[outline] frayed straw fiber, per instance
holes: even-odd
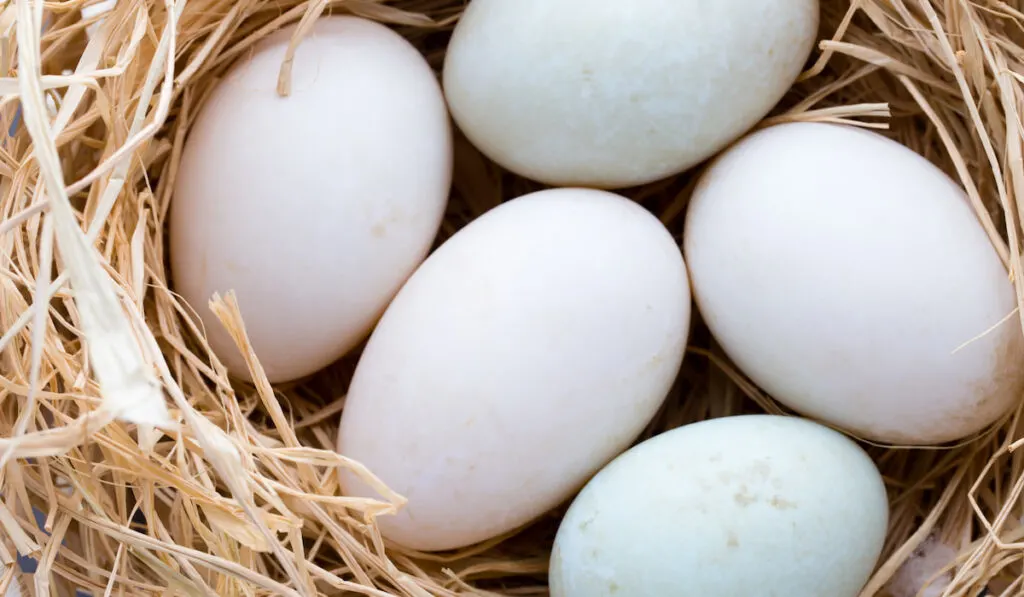
[[[12,582],[24,583],[27,594],[71,596],[77,586],[95,595],[296,596],[331,595],[545,595],[545,567],[558,513],[511,537],[453,555],[423,555],[386,547],[364,519],[402,501],[383,487],[381,501],[344,498],[334,480],[337,467],[358,467],[331,450],[352,358],[297,387],[232,386],[168,284],[163,232],[176,165],[189,125],[218,75],[258,39],[287,24],[329,12],[349,12],[395,24],[439,68],[447,34],[464,0],[273,0],[122,0],[89,42],[79,0],[13,0],[0,6],[0,121],[4,129],[21,122],[0,146],[0,525],[1,592]],[[1020,111],[1024,97],[1024,0],[823,0],[821,41],[809,69],[770,120],[812,120],[854,123],[880,129],[933,161],[963,184],[1011,272],[1021,271],[1019,200],[1024,189]],[[938,541],[958,552],[944,596],[976,596],[986,585],[993,595],[1022,594],[1024,456],[1013,450],[1023,435],[1019,411],[998,429],[956,447],[931,450],[869,447],[889,482],[893,519],[883,560],[863,595],[884,595],[902,565],[925,541]],[[744,411],[782,411],[732,369],[698,326],[680,381],[649,433],[692,421]],[[442,238],[505,198],[525,193],[531,184],[501,172],[460,140],[452,201]],[[691,177],[680,178],[628,191],[679,234]],[[222,320],[244,340],[231,295],[218,304]],[[20,574],[17,553],[39,561],[35,575]],[[33,518],[34,509],[45,519],[43,532]]]

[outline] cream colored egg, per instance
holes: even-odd
[[[170,221],[170,249],[174,288],[199,312],[212,348],[234,375],[249,377],[242,356],[207,306],[212,294],[235,290],[254,350],[271,381],[285,381],[310,374],[336,360],[363,339],[396,291],[429,251],[443,215],[450,185],[452,154],[450,127],[441,89],[427,62],[407,41],[381,24],[352,17],[321,18],[299,46],[294,60],[290,96],[281,98],[276,92],[279,71],[294,28],[277,31],[245,54],[211,93],[187,139],[176,182]]]
[[[1016,315],[1014,289],[1001,262],[961,188],[937,168],[907,148],[876,133],[839,125],[795,123],[767,128],[745,138],[717,159],[703,176],[689,206],[683,242],[697,306],[715,337],[739,368],[782,403],[802,413],[829,422],[867,439],[904,444],[931,444],[961,438],[978,431],[1008,411],[1020,399],[1024,369],[1024,340]]]
[[[873,570],[883,546],[888,520],[888,502],[881,476],[866,453],[842,434],[801,418],[749,415],[709,420],[669,431],[635,446],[600,471],[575,498],[556,535],[549,571],[551,597],[755,597],[856,597]]]
[[[439,550],[466,546],[518,528],[566,499],[604,464],[628,446],[657,411],[679,370],[688,333],[690,301],[685,265],[675,240],[654,216],[630,200],[598,190],[557,189],[537,192],[503,203],[459,231],[425,261],[394,299],[367,344],[350,387],[339,431],[339,452],[362,463],[409,502],[397,515],[378,519],[384,537],[416,550]],[[341,478],[347,495],[378,495],[350,473]]]
[[[495,162],[516,173],[551,185],[620,188],[653,181],[685,170],[708,157],[745,132],[770,111],[795,80],[808,57],[817,34],[818,0],[776,0],[769,2],[735,0],[471,0],[455,29],[447,51],[443,74],[445,93],[454,119],[470,141]]]

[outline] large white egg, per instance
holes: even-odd
[[[782,98],[805,64],[817,34],[818,0],[714,0],[471,0],[455,29],[447,51],[443,74],[445,92],[453,118],[470,141],[495,162],[516,173],[551,185],[620,188],[653,181],[684,170],[707,158],[753,126]]]
[[[373,333],[358,364],[341,419],[339,452],[364,464],[409,502],[397,515],[379,518],[382,535],[411,549],[438,550],[461,547],[516,529],[570,497],[593,473],[628,446],[657,411],[679,371],[689,330],[690,300],[685,264],[675,240],[654,216],[630,200],[603,191],[555,188],[523,196],[494,208],[458,232],[425,261],[397,295]],[[372,497],[377,494],[349,473],[341,478],[346,494]]]
[[[235,290],[254,350],[271,381],[285,381],[310,374],[336,360],[363,339],[399,287],[426,255],[438,230],[448,197],[452,164],[450,125],[440,87],[427,62],[408,42],[383,25],[353,17],[321,18],[299,46],[294,59],[290,97],[280,97],[276,92],[279,71],[294,28],[277,31],[246,53],[214,90],[190,132],[178,170],[170,222],[170,253],[175,289],[200,313],[211,347],[234,375],[249,377],[240,353],[207,306],[212,294]]]
[[[550,564],[551,597],[753,597],[856,597],[872,571],[882,549],[888,521],[887,495],[880,474],[864,450],[841,434],[807,420],[766,415],[749,415],[709,420],[669,431],[635,446],[600,471],[576,497],[558,529]]]
[[[1020,398],[1024,368],[1024,339],[1016,316],[1014,289],[999,258],[960,187],[931,163],[907,148],[876,133],[840,125],[795,123],[765,128],[734,145],[709,167],[695,190],[687,215],[684,246],[697,306],[715,337],[739,368],[782,403],[806,415],[838,425],[866,439],[904,444],[931,444],[957,439],[979,431],[1008,411]]]

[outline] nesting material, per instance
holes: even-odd
[[[957,553],[955,549],[930,536],[899,569],[890,586],[891,597],[940,597],[952,581],[953,573],[945,570],[956,557]]]
[[[87,2],[19,0],[0,7],[0,123],[12,133],[0,143],[0,512],[2,582],[14,581],[13,561],[18,553],[37,557],[40,567],[30,580],[36,595],[84,589],[95,595],[197,595],[366,596],[543,595],[557,511],[518,533],[453,553],[429,556],[385,544],[373,523],[405,502],[360,465],[336,455],[335,436],[353,363],[346,360],[302,384],[271,388],[255,359],[233,294],[215,297],[211,309],[244,356],[254,384],[233,384],[205,341],[190,307],[173,292],[165,251],[167,218],[184,140],[211,88],[232,63],[273,32],[295,22],[302,35],[323,12],[348,12],[393,24],[439,70],[447,37],[465,0],[189,0],[120,0],[90,37],[80,16]],[[808,69],[764,124],[789,121],[841,122],[874,127],[929,159],[960,183],[1006,268],[1020,272],[1018,193],[1024,186],[1020,113],[1024,67],[1024,13],[999,0],[822,0],[820,41]],[[870,447],[887,483],[891,522],[881,562],[862,594],[879,595],[929,534],[957,549],[957,568],[945,594],[976,595],[986,586],[1017,591],[1021,569],[1018,482],[1024,477],[1017,409],[1010,419],[955,446],[924,450]],[[744,412],[780,412],[781,408],[737,372],[697,324],[679,383],[646,435],[698,420]],[[440,240],[501,201],[538,187],[502,171],[457,138],[453,193]],[[679,237],[693,174],[628,190]],[[351,471],[377,492],[373,498],[345,497],[337,484],[339,469]],[[286,92],[290,83],[287,52],[277,85]],[[33,504],[46,515],[45,532],[39,530],[31,513]],[[1024,279],[1014,274],[1017,302],[1024,296]],[[46,113],[49,96],[57,114]]]

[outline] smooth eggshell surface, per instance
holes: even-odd
[[[406,40],[382,25],[354,17],[321,18],[298,47],[293,66],[290,97],[280,97],[276,92],[279,71],[294,28],[277,31],[246,53],[212,92],[191,130],[181,159],[171,213],[170,250],[175,289],[200,313],[211,347],[232,373],[248,379],[248,371],[237,348],[207,306],[212,294],[234,290],[255,352],[271,381],[284,381],[307,375],[333,362],[362,340],[391,298],[431,248],[447,202],[452,164],[450,125],[439,83],[425,60]]]
[[[659,408],[679,370],[689,330],[690,299],[685,266],[677,243],[654,216],[628,199],[597,190],[555,189],[526,195],[497,206],[455,234],[424,262],[395,298],[369,340],[357,368],[341,420],[339,452],[362,463],[409,502],[397,515],[378,518],[383,536],[412,549],[441,550],[472,544],[517,528],[564,501],[604,464],[630,445]],[[349,472],[341,476],[346,495],[378,496]]]
[[[796,123],[770,127],[748,136],[719,157],[702,177],[691,200],[684,235],[684,246],[697,306],[715,337],[739,368],[782,403],[802,413],[846,429],[866,439],[903,444],[931,444],[957,439],[979,431],[1008,411],[1019,399],[1024,371],[1024,339],[1015,316],[1014,289],[1001,262],[961,188],[936,167],[907,148],[876,133],[839,125]]]
[[[889,516],[886,491],[877,468],[861,448],[841,434],[807,420],[765,415],[749,415],[709,420],[669,431],[633,447],[598,473],[573,501],[557,532],[549,571],[551,597],[752,597],[855,597],[870,575],[883,546]]]
[[[620,188],[645,183],[680,172],[704,160],[752,127],[782,98],[802,69],[816,39],[819,8],[817,0],[774,0],[768,3],[739,0],[474,0],[469,3],[451,37],[443,72],[444,89],[453,118],[470,141],[492,160],[513,172],[551,185]]]

